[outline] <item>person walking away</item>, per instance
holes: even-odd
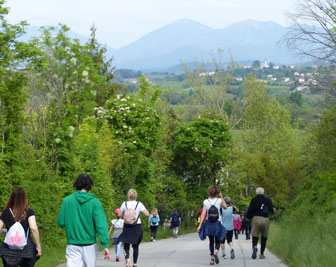
[[[245,230],[246,241],[247,240],[251,239],[250,238],[251,230],[251,220],[248,218],[246,216],[248,209],[248,207],[246,207],[246,209],[244,213],[243,214],[242,218],[243,222],[242,225]]]
[[[131,265],[129,257],[130,246],[132,243],[133,253],[133,267],[136,267],[139,254],[139,246],[142,240],[143,235],[143,231],[140,217],[140,213],[142,213],[146,216],[149,216],[149,213],[145,207],[141,202],[136,202],[137,196],[137,191],[131,188],[128,192],[128,201],[123,202],[120,208],[119,214],[120,218],[122,215],[124,219],[124,226],[122,234],[119,236],[118,240],[124,243],[125,258],[126,260],[126,266],[130,267]]]
[[[124,221],[123,219],[119,217],[119,209],[118,207],[115,211],[115,213],[117,217],[117,219],[113,219],[111,222],[111,226],[109,230],[108,236],[111,236],[112,239],[113,237],[114,242],[112,243],[115,244],[115,248],[116,262],[119,262],[120,260],[120,256],[121,242],[115,243],[115,242],[122,232],[123,231]],[[112,237],[111,235],[112,231],[113,231]]]
[[[243,216],[244,212],[242,211],[240,212],[241,222],[242,220],[241,228],[241,232],[240,233],[244,235],[244,230],[245,230],[243,222],[244,217]]]
[[[199,211],[198,211],[196,215],[195,226],[198,227],[198,225],[199,225],[201,221],[200,220],[203,209],[203,202]],[[205,223],[206,219],[207,214],[206,216],[205,214],[204,220],[203,218],[202,224]]]
[[[238,210],[237,209],[234,205],[232,205],[230,197],[225,197],[224,200],[227,206],[227,208],[225,209],[221,208],[222,219],[222,223],[226,230],[226,235],[223,240],[221,240],[222,257],[226,259],[225,246],[225,242],[226,240],[230,248],[230,255],[231,259],[234,259],[235,257],[234,249],[232,240],[233,238],[234,223],[233,212]]]
[[[233,216],[234,232],[236,241],[238,238],[238,236],[241,228],[242,222],[241,217],[238,211],[239,210],[236,210],[234,215]]]
[[[105,260],[110,260],[110,254],[108,248],[109,240],[108,229],[108,225],[103,207],[101,203],[94,195],[89,192],[94,184],[91,178],[88,174],[80,174],[72,185],[76,190],[76,192],[68,196],[63,201],[59,213],[57,223],[60,227],[65,228],[67,240],[66,255],[67,267],[76,267],[84,265],[86,267],[95,267],[98,250],[98,245],[96,239],[97,234],[104,249],[103,252]]]
[[[158,214],[158,210],[155,208],[153,208],[148,220],[148,228],[150,228],[151,232],[151,241],[155,242],[156,240],[157,231],[159,226],[160,219]]]
[[[207,235],[209,239],[210,261],[210,265],[219,264],[218,252],[220,247],[220,241],[224,239],[226,232],[225,228],[222,224],[222,219],[219,213],[221,207],[225,209],[228,207],[225,202],[218,186],[212,184],[208,189],[209,198],[204,200],[203,203],[204,204],[202,213],[200,221],[204,221],[203,220],[205,216],[207,218],[204,224],[199,224],[197,231],[199,232],[200,240],[205,240]],[[218,194],[220,198],[216,198]]]
[[[10,197],[0,217],[0,232],[4,233],[3,227],[5,224],[7,231],[6,238],[0,245],[0,253],[4,267],[8,267],[23,266],[32,267],[40,257],[42,253],[38,228],[36,222],[36,217],[34,211],[28,206],[27,199],[27,194],[23,188],[15,188],[12,192]],[[14,237],[19,237],[21,241],[12,237],[12,235],[16,234],[20,233]],[[35,245],[29,233],[32,233],[36,244]]]
[[[177,211],[177,209],[175,208],[172,215],[171,214],[170,220],[168,226],[172,229],[173,233],[173,239],[178,238],[178,235],[179,227],[181,224],[181,218]]]
[[[269,214],[274,214],[273,205],[271,199],[265,196],[263,188],[260,187],[256,189],[257,196],[252,199],[249,206],[246,216],[252,220],[252,247],[253,251],[252,255],[252,259],[256,259],[258,250],[257,247],[260,233],[261,235],[261,246],[259,258],[261,259],[265,259],[264,253],[266,246],[266,242],[267,240],[270,221],[269,220]]]

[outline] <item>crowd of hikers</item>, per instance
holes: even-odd
[[[269,214],[274,214],[272,201],[264,195],[264,189],[260,187],[256,189],[257,196],[252,199],[248,208],[240,215],[238,209],[231,202],[230,197],[223,197],[218,186],[212,184],[208,189],[209,198],[205,199],[203,203],[202,208],[197,214],[198,217],[197,222],[198,226],[197,230],[202,241],[208,237],[209,241],[210,259],[210,265],[219,264],[219,252],[220,246],[222,251],[222,257],[226,259],[225,241],[228,245],[230,250],[230,258],[234,260],[235,256],[233,241],[233,234],[235,234],[235,239],[238,239],[238,235],[241,230],[245,232],[246,240],[250,239],[250,234],[252,234],[252,259],[256,259],[258,250],[257,247],[260,234],[261,236],[261,245],[259,257],[261,259],[265,259],[264,251],[265,251],[269,225]]]
[[[77,190],[64,199],[59,211],[57,224],[65,229],[67,240],[66,255],[67,267],[95,267],[98,252],[97,235],[103,248],[104,259],[109,261],[111,257],[109,249],[109,237],[115,246],[115,260],[119,263],[122,242],[127,267],[136,267],[139,255],[139,246],[143,237],[143,232],[140,214],[148,217],[148,227],[151,233],[151,241],[155,243],[160,220],[157,208],[153,208],[150,214],[142,202],[137,201],[137,192],[133,188],[128,191],[127,198],[115,212],[116,219],[111,220],[111,225],[108,230],[106,216],[102,204],[93,194],[89,193],[94,183],[90,176],[86,174],[80,174],[72,185]],[[245,211],[240,213],[237,207],[232,204],[230,197],[223,197],[218,186],[212,184],[208,189],[209,197],[203,201],[201,208],[196,215],[195,225],[201,240],[209,238],[210,265],[218,264],[220,247],[222,252],[222,257],[226,258],[225,242],[227,243],[231,259],[235,259],[235,252],[233,242],[233,235],[237,240],[240,233],[245,234],[247,241],[252,234],[252,259],[257,259],[259,235],[261,235],[260,259],[265,259],[264,253],[268,234],[269,222],[269,214],[274,214],[272,201],[264,195],[264,188],[256,189],[257,196],[252,199],[250,204]],[[12,193],[0,217],[0,233],[6,234],[5,239],[0,245],[0,254],[4,267],[33,267],[42,254],[38,228],[34,211],[27,205],[27,194],[23,188],[15,188]],[[173,232],[173,239],[178,238],[178,233],[181,222],[181,217],[175,208],[167,224]],[[130,256],[130,249],[132,245],[133,252],[132,262]],[[32,233],[34,240],[30,238]]]

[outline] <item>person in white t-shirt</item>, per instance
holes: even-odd
[[[120,260],[120,254],[121,242],[117,242],[117,240],[121,234],[123,230],[124,222],[124,220],[118,216],[120,210],[118,207],[115,211],[115,213],[117,217],[117,219],[115,219],[111,220],[111,226],[109,230],[109,236],[114,239],[115,248],[116,260],[118,263]],[[114,228],[114,230],[112,235],[111,237],[111,233]],[[116,242],[118,243],[115,243]]]
[[[141,224],[140,213],[142,213],[146,216],[149,217],[149,212],[141,202],[136,202],[137,196],[137,191],[131,188],[128,192],[128,201],[123,202],[118,213],[119,217],[124,216],[124,224],[123,231],[119,238],[119,241],[123,242],[124,246],[125,256],[127,264],[126,266],[129,267],[131,266],[129,256],[130,244],[132,244],[133,252],[133,267],[137,267],[137,262],[139,251],[139,245],[142,241],[143,231]],[[132,224],[127,223],[125,216],[127,214],[131,214],[134,210],[135,219]]]
[[[221,207],[225,209],[228,207],[225,202],[218,186],[212,184],[208,189],[209,198],[203,201],[203,209],[200,221],[202,222],[206,215],[207,219],[204,224],[199,224],[197,231],[200,233],[200,237],[203,241],[207,235],[209,239],[210,259],[210,265],[214,265],[214,263],[219,264],[218,252],[220,247],[220,242],[224,239],[226,231],[224,227],[221,222],[220,209]],[[220,198],[215,197],[219,195]]]

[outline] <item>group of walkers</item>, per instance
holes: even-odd
[[[115,246],[116,261],[120,261],[121,242],[122,243],[127,267],[136,267],[139,254],[139,246],[143,237],[143,231],[140,217],[141,213],[148,217],[148,227],[151,231],[151,241],[155,242],[160,219],[157,209],[153,208],[150,214],[143,204],[137,201],[137,193],[133,188],[128,191],[128,200],[123,202],[120,207],[115,210],[116,219],[112,219],[109,231],[106,218],[102,203],[89,192],[94,184],[90,176],[86,174],[80,174],[72,185],[77,190],[63,200],[58,216],[57,224],[65,229],[67,240],[66,255],[67,267],[77,267],[81,266],[90,267],[95,267],[98,250],[97,235],[103,248],[104,259],[110,260],[109,243],[109,237],[111,237]],[[229,245],[231,259],[235,258],[233,242],[233,233],[237,240],[241,225],[245,232],[248,240],[250,233],[250,222],[252,219],[252,259],[257,258],[259,236],[261,233],[261,248],[259,258],[265,259],[264,253],[267,239],[269,223],[268,215],[273,213],[272,201],[264,195],[264,188],[258,188],[256,197],[252,199],[248,209],[240,216],[237,208],[231,202],[229,197],[223,197],[218,186],[213,185],[208,188],[209,197],[203,201],[202,208],[197,214],[195,223],[201,239],[209,239],[210,265],[219,264],[219,249],[222,248],[222,257],[226,259],[225,242]],[[12,193],[0,217],[0,233],[6,233],[5,241],[0,244],[0,254],[4,267],[33,267],[42,254],[38,228],[34,211],[27,205],[27,194],[23,188],[15,188]],[[169,226],[173,232],[173,238],[178,238],[178,231],[181,224],[181,217],[175,209],[169,220]],[[130,252],[131,245],[133,250],[133,261],[131,265]],[[32,233],[34,240],[30,238]],[[7,230],[3,229],[4,225]]]
[[[235,255],[233,243],[233,235],[234,233],[237,240],[240,229],[245,229],[246,239],[250,239],[251,222],[252,220],[252,259],[256,259],[258,250],[257,247],[260,234],[261,234],[261,247],[259,257],[261,259],[265,259],[264,251],[265,251],[269,225],[269,214],[274,214],[272,201],[264,195],[264,189],[260,187],[256,189],[257,196],[252,199],[250,205],[240,217],[239,211],[231,202],[230,197],[223,197],[218,186],[212,184],[208,189],[209,198],[205,199],[202,205],[202,209],[197,213],[196,222],[198,225],[197,231],[199,232],[200,239],[204,240],[207,236],[209,240],[210,260],[210,265],[219,264],[219,252],[220,246],[222,251],[222,257],[226,259],[225,242],[229,245],[231,259],[235,259]]]

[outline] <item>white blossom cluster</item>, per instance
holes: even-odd
[[[96,107],[94,108],[97,113],[97,116],[100,118],[104,118],[106,114],[106,110],[102,107]]]
[[[69,137],[73,138],[71,137],[73,137],[73,133],[75,128],[73,126],[69,126]]]

